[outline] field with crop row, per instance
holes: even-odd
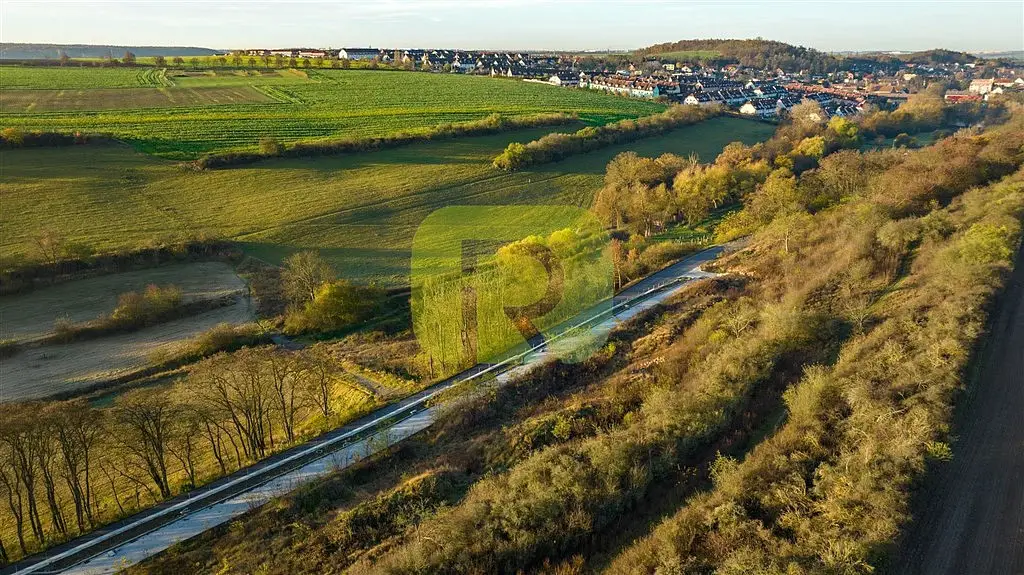
[[[270,160],[255,166],[199,172],[188,171],[119,146],[18,150],[0,152],[0,184],[5,208],[0,216],[0,256],[31,255],[33,235],[42,227],[52,226],[72,240],[105,249],[133,246],[157,238],[170,238],[206,232],[238,240],[246,251],[268,261],[277,261],[297,249],[321,248],[344,276],[398,286],[407,283],[409,247],[416,226],[433,210],[450,204],[557,204],[589,206],[594,192],[600,187],[607,162],[620,151],[633,150],[645,155],[696,153],[709,161],[729,142],[740,140],[750,143],[767,138],[772,126],[724,116],[663,135],[514,173],[499,172],[489,161],[511,141],[530,141],[551,130],[546,128],[420,144],[367,154],[309,159]]]
[[[262,137],[273,137],[285,142],[331,136],[380,136],[402,130],[477,119],[495,112],[511,116],[558,111],[578,113],[585,122],[596,123],[650,114],[664,109],[662,104],[622,98],[586,90],[573,90],[509,80],[442,74],[349,70],[270,71],[266,72],[171,72],[172,87],[149,88],[153,93],[144,106],[129,100],[140,96],[125,96],[124,107],[109,106],[103,94],[89,95],[88,89],[68,100],[66,95],[44,94],[19,95],[17,90],[5,90],[4,101],[12,104],[0,106],[0,127],[66,132],[109,133],[133,145],[136,149],[171,159],[191,159],[204,152],[254,148]],[[23,88],[44,85],[52,75],[64,73],[126,73],[127,69],[29,69],[0,67],[0,71],[17,70]],[[215,88],[253,91],[209,93],[205,99],[217,98],[219,102],[204,102],[201,95],[185,96],[187,88],[207,90]],[[161,98],[179,100],[158,108],[145,107]],[[69,102],[62,110],[60,100]]]
[[[37,67],[0,66],[0,85],[4,90],[23,89],[74,89],[138,87],[143,86],[162,86],[169,85],[163,70],[152,68],[127,68]]]
[[[135,109],[177,107],[192,107],[246,103],[272,103],[280,101],[271,95],[250,86],[231,87],[179,88],[136,88],[73,90],[5,90],[0,93],[0,113],[13,112],[50,112],[55,111]]]

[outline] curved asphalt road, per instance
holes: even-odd
[[[554,348],[565,349],[594,340],[595,335],[606,336],[615,326],[664,301],[689,281],[715,275],[700,271],[700,266],[718,257],[726,246],[716,246],[697,253],[630,286],[612,299],[565,323],[547,342],[525,350],[499,364],[477,366],[354,422],[197,489],[15,564],[0,571],[0,575],[66,573],[98,575],[115,572],[253,509],[314,479],[346,467],[428,427],[437,415],[437,407],[428,405],[430,400],[456,384],[487,374],[494,374],[499,384],[521,374],[546,360]]]

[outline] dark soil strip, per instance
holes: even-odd
[[[1018,254],[1016,268],[993,318],[987,346],[980,356],[980,368],[961,398],[954,430],[953,460],[937,469],[927,482],[916,503],[916,521],[911,525],[901,549],[894,555],[892,573],[904,574],[949,575],[969,573],[973,575],[1024,575],[1024,305],[1024,251]]]

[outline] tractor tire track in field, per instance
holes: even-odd
[[[953,447],[953,460],[937,471],[927,482],[917,503],[917,516],[907,530],[906,540],[894,559],[893,574],[950,575],[1024,575],[1024,304],[1024,251],[1023,247],[1018,254],[1017,264],[994,318],[987,348],[980,355],[980,369],[961,399],[953,433],[959,436]]]

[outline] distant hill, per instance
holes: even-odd
[[[681,60],[719,65],[730,63],[759,68],[781,68],[789,71],[803,69],[818,71],[827,70],[836,67],[837,59],[829,54],[810,48],[792,45],[781,42],[759,39],[705,39],[701,40],[683,40],[675,42],[657,44],[638,50],[637,56],[658,56],[677,57]]]
[[[861,52],[827,53],[811,48],[791,45],[783,42],[760,39],[697,39],[657,44],[635,51],[636,56],[676,59],[684,62],[717,65],[732,63],[758,68],[779,68],[789,71],[806,69],[817,72],[835,70],[840,62],[871,61],[894,64],[909,63],[928,65],[977,62],[983,58],[1005,58],[1024,57],[1024,52],[989,53],[976,55],[964,52],[942,49],[936,49],[914,52],[885,52],[881,51]]]
[[[975,53],[975,55],[984,58],[991,59],[1019,60],[1024,61],[1024,50],[1017,50],[1015,51],[993,52]]]
[[[871,58],[881,61],[896,61],[909,63],[933,65],[956,63],[969,63],[981,60],[978,56],[964,52],[942,49],[932,49],[923,51],[902,53],[898,52],[864,52],[857,54],[861,57]]]
[[[156,56],[201,56],[214,55],[221,52],[212,49],[199,47],[125,46],[102,45],[65,44],[4,43],[0,43],[0,59],[30,60],[35,59],[58,59],[62,50],[71,58],[103,58],[109,54],[116,58],[120,58],[127,50],[139,57]]]

